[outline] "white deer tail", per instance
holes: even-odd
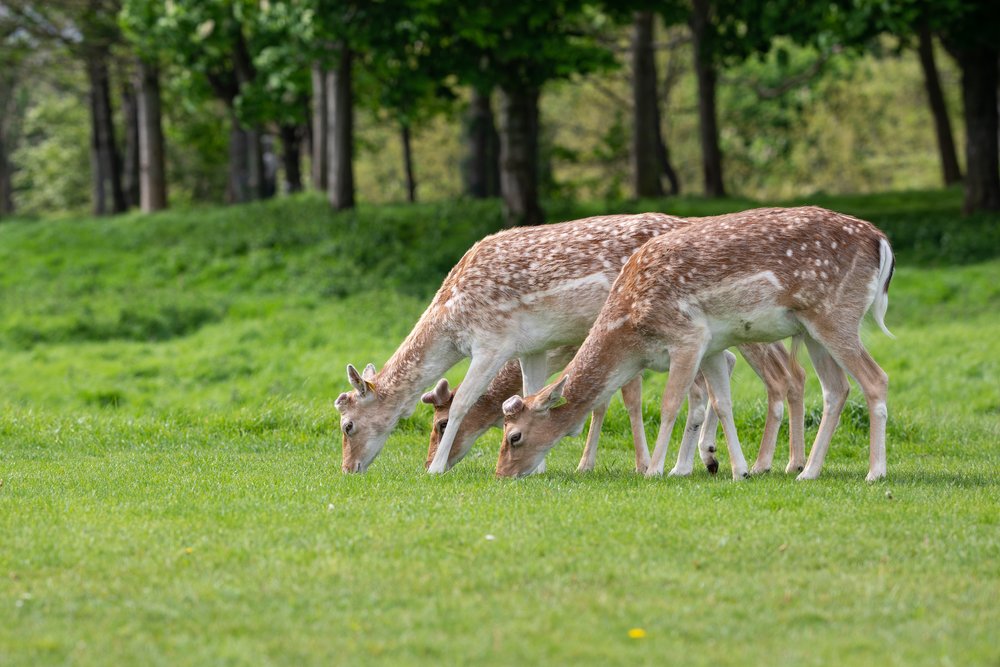
[[[884,317],[888,306],[888,289],[894,270],[895,260],[889,243],[885,238],[881,238],[879,244],[879,264],[876,285],[876,291],[874,299],[869,309],[875,322],[884,333],[891,338],[896,338],[887,328],[884,321]]]

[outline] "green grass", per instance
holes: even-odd
[[[890,229],[899,259],[886,320],[898,339],[865,330],[870,349],[890,375],[889,479],[867,485],[867,414],[855,389],[819,481],[802,485],[778,472],[740,484],[699,470],[689,479],[644,480],[632,474],[627,418],[617,399],[608,417],[597,471],[584,477],[572,473],[583,441],[569,438],[554,450],[547,475],[514,482],[492,479],[499,438],[492,430],[458,469],[438,479],[422,474],[428,412],[423,406],[397,430],[367,475],[342,477],[333,400],[346,386],[344,364],[382,363],[409,330],[443,273],[472,241],[500,224],[495,203],[373,208],[335,217],[310,197],[241,208],[180,211],[156,216],[0,225],[0,629],[0,665],[442,663],[998,665],[1000,606],[1000,249],[983,241],[983,228],[1000,228],[998,217],[959,218],[955,192],[823,199],[822,204],[868,217]],[[738,422],[748,457],[755,455],[766,407],[760,382],[740,363],[734,383]],[[617,205],[703,215],[751,203],[687,200]],[[648,435],[655,433],[663,376],[649,373],[644,400]],[[814,435],[822,405],[818,385],[811,375],[807,391],[807,439]],[[569,216],[600,212],[602,205],[551,206]],[[936,257],[927,238],[950,239]],[[631,628],[644,628],[645,639],[629,639]]]

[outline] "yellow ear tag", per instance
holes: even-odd
[[[375,390],[375,385],[372,381],[368,380],[364,380],[365,384],[370,391],[374,392]]]

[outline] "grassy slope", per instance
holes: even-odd
[[[421,409],[398,429],[369,475],[341,477],[332,400],[344,387],[343,364],[384,360],[416,319],[433,284],[461,250],[496,223],[494,207],[459,204],[417,210],[371,209],[333,222],[316,199],[123,220],[0,225],[0,382],[0,536],[0,664],[270,664],[514,660],[609,663],[995,664],[1000,586],[1000,385],[1000,260],[960,231],[997,224],[994,219],[951,224],[955,193],[921,193],[823,201],[880,221],[894,233],[900,259],[887,319],[898,340],[866,332],[874,355],[890,374],[890,479],[866,486],[867,418],[854,392],[820,482],[800,485],[778,473],[740,485],[699,471],[689,480],[643,480],[629,473],[627,421],[619,404],[609,414],[598,471],[584,478],[571,473],[583,443],[570,439],[556,449],[546,476],[512,483],[492,480],[498,437],[489,433],[470,460],[442,479],[421,475],[427,412]],[[746,453],[754,454],[765,408],[759,382],[740,364],[734,389]],[[742,205],[685,200],[637,205],[699,215]],[[650,375],[645,396],[648,433],[655,432],[661,376]],[[822,400],[813,377],[807,390],[809,437],[815,432]],[[454,239],[431,235],[440,219],[457,231]],[[647,630],[645,640],[627,637],[635,626]]]

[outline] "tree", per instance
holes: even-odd
[[[127,207],[121,180],[121,157],[116,143],[113,110],[111,103],[111,81],[109,66],[113,46],[120,41],[120,33],[115,19],[120,5],[118,0],[51,0],[45,3],[18,0],[6,3],[5,22],[14,24],[37,40],[64,48],[83,65],[89,85],[88,103],[91,123],[91,170],[93,211],[98,215],[123,212]]]
[[[453,0],[443,3],[438,33],[441,56],[462,82],[482,91],[495,87],[499,90],[500,112],[500,185],[507,225],[534,225],[544,221],[538,195],[539,96],[544,85],[550,81],[613,66],[614,60],[610,52],[596,44],[590,22],[593,15],[583,1],[575,0],[547,0],[515,5],[498,2],[481,3],[474,5]]]
[[[655,61],[655,53],[653,48],[654,16],[651,11],[636,12],[632,28],[631,44],[632,66],[633,117],[631,158],[632,162],[633,189],[636,197],[658,197],[664,195],[660,179],[660,161],[658,152],[660,143],[657,85]]]
[[[15,203],[13,193],[13,165],[9,157],[16,148],[19,122],[22,115],[19,102],[21,84],[24,77],[30,46],[18,35],[16,26],[12,24],[0,25],[0,219],[15,213]]]
[[[963,209],[967,213],[983,210],[1000,211],[1000,163],[998,137],[998,95],[1000,47],[995,40],[1000,31],[1000,8],[990,2],[976,6],[978,11],[961,15],[943,29],[945,46],[958,62],[961,72],[963,108],[966,127],[966,154],[967,168]]]
[[[472,87],[470,100],[464,119],[464,133],[466,145],[466,153],[462,165],[462,180],[465,194],[474,198],[487,198],[499,196],[500,188],[499,137],[497,131],[492,108],[490,91]]]
[[[124,131],[124,144],[122,168],[122,185],[127,204],[130,208],[140,205],[140,174],[138,104],[131,76],[126,72],[122,72],[120,76],[121,94],[121,115],[123,119]]]
[[[918,54],[923,72],[928,101],[934,120],[944,182],[947,186],[962,181],[962,176],[958,162],[950,121],[941,86],[934,55],[933,36],[928,25],[925,23],[918,28]]]
[[[145,213],[164,209],[168,206],[165,160],[165,149],[162,122],[161,97],[159,79],[159,68],[154,64],[141,57],[137,60],[134,86],[136,90],[139,156],[140,208]]]
[[[188,84],[187,95],[196,98],[211,94],[225,105],[230,119],[228,201],[241,202],[268,196],[274,191],[272,175],[265,167],[265,154],[268,144],[262,140],[261,113],[243,97],[270,72],[261,72],[256,58],[262,49],[262,36],[272,40],[268,27],[271,4],[251,2],[247,0],[178,0],[164,4],[151,0],[125,0],[121,19],[133,35],[142,35],[156,54],[189,76],[185,80]]]
[[[693,0],[689,23],[693,37],[694,60],[698,94],[698,108],[704,184],[704,192],[708,197],[721,197],[725,195],[716,105],[716,87],[717,75],[714,49],[715,31],[710,0]]]
[[[355,207],[355,191],[353,166],[354,148],[353,128],[354,124],[354,107],[352,77],[353,52],[347,44],[339,44],[332,49],[336,54],[336,66],[326,70],[327,143],[328,197],[333,210],[342,210]]]
[[[119,19],[123,32],[135,50],[133,78],[131,84],[135,97],[135,115],[138,168],[139,204],[142,212],[151,212],[164,209],[168,206],[160,79],[160,65],[162,47],[158,41],[158,31],[150,30],[159,18],[156,5],[148,2],[131,1],[123,6]]]

